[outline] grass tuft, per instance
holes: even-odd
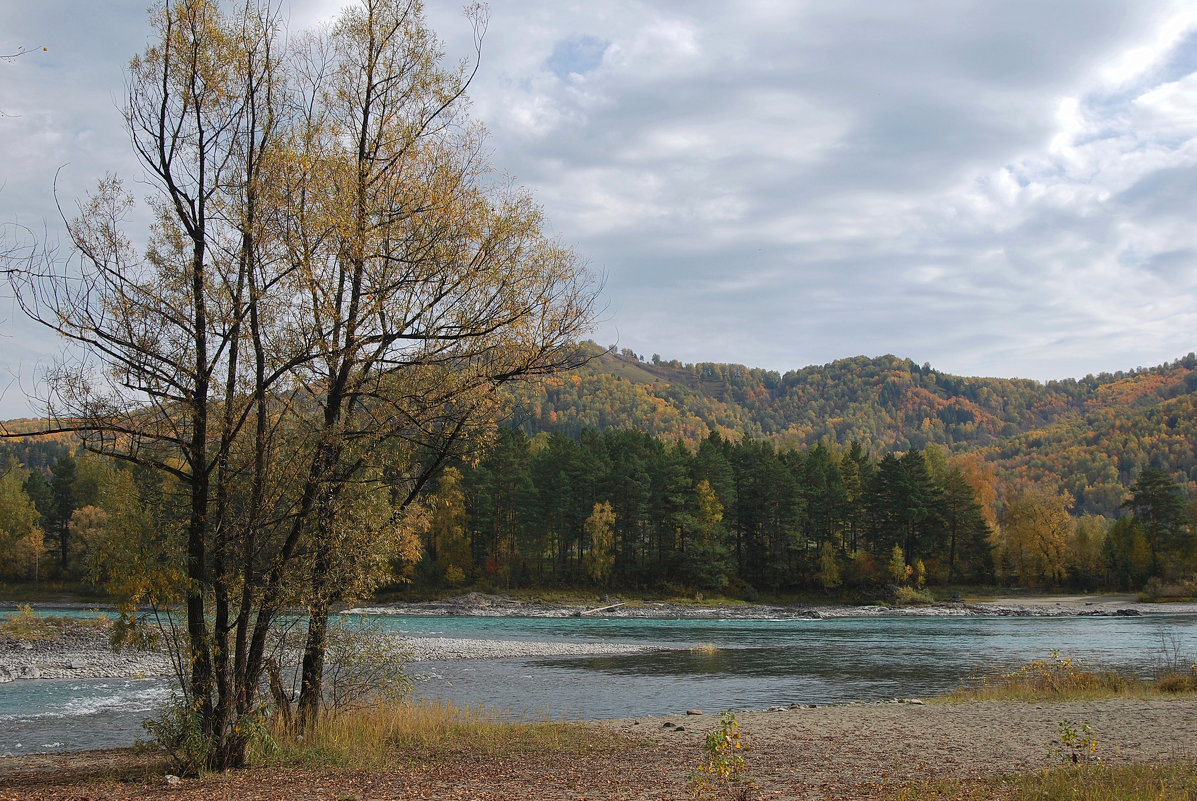
[[[1000,777],[941,780],[897,788],[887,797],[902,801],[1040,801],[1047,798],[1056,801],[1190,801],[1197,796],[1197,764],[1190,760],[1179,760],[1162,764],[1136,764],[1118,765],[1092,764],[1057,768],[1036,773]]]
[[[553,753],[586,754],[631,747],[632,741],[578,723],[543,720],[511,722],[503,719],[495,710],[482,707],[459,707],[444,700],[397,703],[386,703],[326,717],[311,731],[301,738],[276,729],[268,742],[256,745],[252,761],[269,764],[327,765],[356,769],[379,769],[400,762],[423,764],[477,755],[490,759]]]
[[[0,620],[0,634],[16,639],[29,641],[36,640],[52,639],[62,635],[65,631],[83,628],[94,629],[107,629],[112,622],[104,615],[86,619],[57,616],[44,616],[27,604],[18,608],[16,612]]]
[[[973,686],[961,688],[943,697],[944,702],[957,702],[980,700],[1084,700],[1116,696],[1148,696],[1163,693],[1173,694],[1197,691],[1197,665],[1187,666],[1187,670],[1159,671],[1152,681],[1113,671],[1091,669],[1080,660],[1062,657],[1054,649],[1049,659],[1033,661],[1011,671],[991,671],[980,676]]]

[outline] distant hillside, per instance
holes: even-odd
[[[845,446],[856,440],[875,456],[935,445],[954,455],[977,453],[994,466],[1003,487],[1056,483],[1076,498],[1075,512],[1117,516],[1125,491],[1145,465],[1165,469],[1186,486],[1191,497],[1197,489],[1197,355],[1156,367],[1052,382],[952,376],[895,356],[851,358],[783,373],[731,364],[644,360],[629,351],[609,354],[592,342],[578,346],[592,359],[577,370],[513,388],[513,424],[529,434],[556,432],[575,437],[584,430],[635,429],[694,447],[713,430],[734,441],[745,437],[769,440],[782,447],[802,450],[817,444]],[[46,468],[75,445],[71,436],[0,442],[0,464],[10,461]],[[33,431],[40,421],[22,420],[5,423],[12,432]]]
[[[1197,479],[1197,355],[1154,368],[1049,382],[952,376],[895,356],[857,357],[784,373],[721,363],[683,364],[677,361],[643,360],[629,351],[605,353],[595,344],[583,345],[595,358],[579,370],[515,389],[514,424],[531,434],[554,431],[574,436],[584,429],[632,428],[694,445],[713,429],[730,438],[766,438],[784,447],[805,448],[819,443],[845,445],[855,440],[875,454],[937,445],[954,454],[978,451],[995,466],[1004,483],[1057,482],[1077,498],[1077,513],[1116,514],[1125,489],[1144,465],[1163,467],[1186,483]]]

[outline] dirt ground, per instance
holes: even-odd
[[[1063,722],[1088,723],[1098,742],[1097,755],[1107,762],[1193,760],[1197,741],[1197,698],[1181,697],[1067,702],[882,703],[792,709],[738,714],[751,777],[757,782],[759,799],[892,799],[894,785],[943,777],[969,777],[1036,771],[1060,762],[1049,752]],[[465,753],[401,760],[385,771],[357,772],[333,769],[252,769],[173,783],[155,758],[123,751],[0,758],[0,799],[43,799],[59,801],[245,799],[315,801],[388,801],[402,799],[677,799],[693,797],[688,779],[701,761],[704,733],[718,726],[718,717],[709,715],[633,719],[586,724],[625,735],[628,746],[585,756],[548,753],[496,760]],[[104,778],[116,766],[124,769],[125,779]]]

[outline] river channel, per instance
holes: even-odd
[[[641,644],[662,649],[620,655],[446,660],[413,663],[410,667],[419,696],[496,709],[510,718],[591,719],[669,714],[696,708],[711,713],[730,708],[759,709],[788,704],[824,704],[930,696],[948,692],[987,670],[1009,668],[1056,653],[1094,666],[1149,676],[1160,660],[1178,654],[1197,657],[1197,615],[1147,615],[1140,617],[993,617],[847,618],[803,620],[687,620],[434,617],[372,617],[373,623],[407,636],[509,641]],[[0,755],[129,745],[146,736],[139,726],[171,694],[167,681],[158,679],[16,681],[0,687]]]

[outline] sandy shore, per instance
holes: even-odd
[[[1062,721],[1089,725],[1098,743],[1095,756],[1108,763],[1156,762],[1197,757],[1197,698],[1187,696],[1144,699],[1119,698],[1091,701],[1047,702],[988,701],[960,703],[878,703],[799,708],[770,712],[742,712],[737,715],[752,775],[769,797],[836,798],[840,790],[862,784],[1030,772],[1061,764],[1061,757],[1053,753]],[[644,737],[663,747],[700,752],[706,732],[719,726],[717,714],[611,721],[599,724]]]
[[[760,800],[894,799],[899,786],[948,777],[962,779],[1034,772],[1063,763],[1052,751],[1062,722],[1087,723],[1099,742],[1095,756],[1108,763],[1192,760],[1197,736],[1197,698],[1181,697],[1065,702],[873,703],[739,713],[744,754]],[[625,746],[595,754],[539,752],[534,759],[432,753],[379,771],[257,768],[171,784],[160,770],[140,780],[113,782],[102,776],[115,765],[149,757],[124,750],[0,758],[0,800],[35,798],[68,801],[86,797],[175,800],[256,798],[271,801],[367,798],[376,801],[458,798],[497,801],[520,797],[552,801],[613,799],[651,801],[692,797],[689,779],[702,760],[704,733],[718,727],[718,714],[592,722],[585,725],[626,735]]]

